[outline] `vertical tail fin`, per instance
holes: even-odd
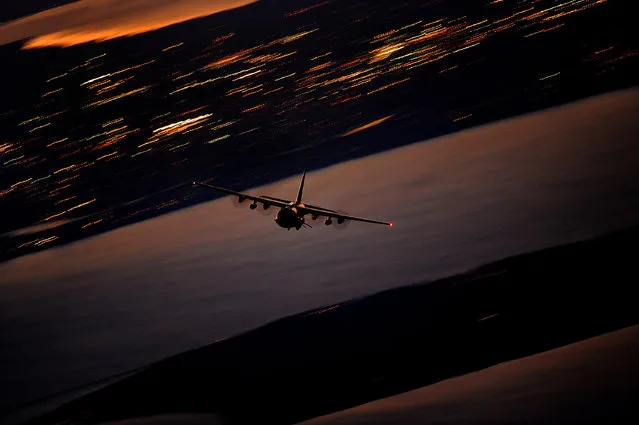
[[[306,174],[306,171],[304,171],[300,184],[296,200],[296,204],[298,204],[302,202],[302,198],[304,187],[305,178]]]

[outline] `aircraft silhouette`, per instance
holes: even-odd
[[[268,210],[271,207],[280,208],[274,220],[280,227],[290,230],[292,228],[299,230],[303,227],[313,227],[305,222],[305,216],[310,215],[313,220],[317,220],[321,217],[326,217],[325,224],[329,227],[335,221],[340,225],[350,221],[356,221],[369,223],[386,225],[392,227],[392,223],[353,216],[337,211],[302,203],[302,197],[306,174],[306,170],[302,176],[295,202],[263,195],[259,196],[253,196],[248,194],[227,189],[201,182],[192,182],[196,185],[216,190],[220,192],[228,194],[238,198],[237,202],[241,204],[247,200],[254,202],[249,207],[254,210],[261,204],[264,211]]]

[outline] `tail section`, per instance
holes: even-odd
[[[305,178],[306,174],[306,171],[304,171],[300,184],[298,191],[297,197],[295,202],[297,203],[295,204],[299,204],[302,202],[302,198],[304,187]]]

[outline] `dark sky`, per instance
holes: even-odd
[[[16,19],[20,17],[35,13],[58,6],[74,2],[74,0],[28,0],[12,1],[6,0],[1,2],[0,3],[0,22]]]

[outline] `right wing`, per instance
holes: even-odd
[[[290,204],[284,200],[282,200],[275,198],[260,196],[255,196],[245,193],[235,191],[212,185],[206,183],[198,182],[193,182],[193,184],[215,190],[224,193],[235,196],[242,200],[246,199],[248,200],[266,205],[280,207],[285,207]]]
[[[385,225],[392,227],[394,223],[365,218],[353,216],[331,210],[306,205],[300,209],[302,209],[304,213],[313,215],[319,217],[321,216],[333,218],[340,220],[346,220]]]
[[[324,208],[322,207],[315,206],[308,204],[304,204],[304,207],[307,209],[320,210],[325,212],[326,213],[339,213],[338,211]]]

